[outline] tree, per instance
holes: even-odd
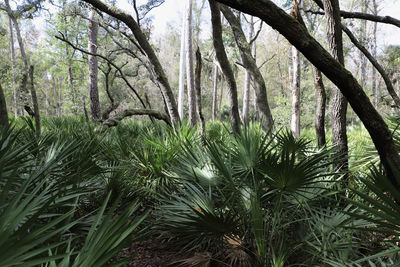
[[[216,57],[227,82],[229,91],[230,117],[234,134],[239,133],[240,131],[240,119],[238,106],[237,87],[234,75],[224,47],[222,36],[222,29],[220,11],[219,4],[213,0],[209,0],[211,12],[212,31],[214,50],[215,48]]]
[[[268,0],[254,0],[250,1],[234,0],[216,0],[219,2],[246,13],[259,17],[265,22],[273,28],[277,30],[294,46],[338,87],[349,102],[355,112],[363,123],[370,135],[378,152],[388,178],[395,187],[400,190],[392,169],[392,165],[396,172],[400,172],[400,156],[395,146],[390,130],[383,119],[370,102],[368,97],[352,74],[341,64],[334,58],[308,33],[307,29],[272,2]]]
[[[192,10],[193,0],[187,0],[186,21],[186,49],[187,47],[186,56],[186,61],[187,83],[188,100],[189,112],[189,121],[191,126],[195,125],[197,121],[196,104],[196,96],[194,80],[194,74],[193,65],[194,67],[193,58],[193,40],[192,35],[193,37],[192,16]]]
[[[19,114],[19,106],[18,101],[19,95],[18,91],[16,87],[16,78],[15,71],[16,73],[15,66],[15,50],[14,39],[13,28],[12,19],[10,15],[8,15],[9,34],[10,44],[10,56],[11,60],[12,76],[13,96],[14,112],[14,114],[16,118]]]
[[[32,102],[34,103],[33,108],[34,106],[34,113],[35,123],[36,129],[35,127],[36,136],[39,137],[41,133],[40,114],[37,97],[36,92],[34,85],[34,67],[32,64],[29,69],[30,85],[30,90],[32,98]]]
[[[213,79],[213,90],[212,107],[212,120],[214,121],[216,120],[217,106],[217,99],[218,81],[218,66],[217,62],[214,62]]]
[[[97,57],[89,54],[88,58],[89,66],[89,84],[90,96],[91,106],[90,104],[91,109],[92,119],[96,120],[100,119],[100,108],[98,88],[98,62]],[[93,54],[97,54],[97,49],[98,23],[95,17],[95,10],[91,9],[89,13],[88,38],[88,49],[89,53]]]
[[[200,119],[202,136],[205,136],[205,130],[206,124],[205,126],[205,121],[202,110],[201,88],[201,82],[202,62],[202,56],[199,47],[197,47],[196,54],[196,61],[195,78],[195,82],[196,100],[197,112]]]
[[[13,12],[13,11],[10,6],[9,1],[10,0],[5,0],[5,4],[7,12],[8,15],[11,20],[16,32],[17,39],[20,51],[23,64],[22,76],[20,82],[20,90],[19,95],[22,101],[22,106],[30,106],[28,98],[29,96],[27,89],[28,71],[29,66],[27,58],[25,51],[25,47],[23,43],[22,36],[20,30],[19,24],[17,18],[17,14]]]
[[[340,160],[336,164],[336,169],[347,176],[348,174],[348,147],[346,127],[347,101],[346,99],[337,86],[332,89],[332,109],[331,113],[332,119],[332,132],[333,144],[338,147],[336,154]],[[323,0],[325,15],[327,22],[327,36],[329,49],[332,56],[344,67],[344,58],[342,34],[339,1],[337,0]]]
[[[242,115],[244,124],[247,125],[249,121],[250,92],[251,84],[251,76],[250,71],[246,68],[245,74],[245,78],[243,92],[243,102]],[[249,42],[253,39],[254,35],[254,17],[250,15],[250,20],[248,23],[248,38]],[[250,47],[251,52],[255,51],[254,50],[255,46],[255,42],[253,42]],[[252,52],[252,54],[253,58],[254,56]],[[256,109],[253,111],[256,112]]]
[[[178,110],[180,119],[182,120],[184,116],[184,112],[185,80],[185,66],[186,44],[186,24],[185,26],[186,19],[186,15],[182,15],[181,36],[180,60],[179,67],[179,82],[178,103]],[[185,14],[186,10],[187,10],[185,6],[185,12],[182,14]],[[185,3],[188,4],[188,2]]]
[[[252,54],[251,45],[247,41],[242,29],[240,22],[233,13],[230,9],[222,5],[221,10],[230,25],[237,45],[239,49],[240,54],[243,65],[249,73],[254,82],[254,87],[256,94],[257,108],[256,112],[260,114],[263,124],[263,128],[266,132],[271,129],[273,125],[273,121],[271,112],[269,106],[268,102],[265,82],[263,77],[256,63],[255,59]],[[249,98],[249,95],[246,96]]]
[[[376,82],[376,68],[372,68],[372,78],[371,76],[372,83],[372,92],[374,101],[373,102],[376,109],[378,105],[378,97],[379,93]],[[378,23],[374,21],[373,26],[373,32],[372,39],[373,37],[372,44],[372,55],[375,59],[377,56],[377,27]],[[378,5],[376,0],[372,0],[373,10],[373,15],[377,16],[378,14]]]
[[[7,14],[11,19],[16,32],[17,39],[20,51],[24,69],[22,72],[21,84],[20,89],[21,87],[21,92],[20,92],[23,96],[23,101],[24,107],[30,108],[29,94],[27,90],[27,84],[29,71],[29,67],[28,60],[25,50],[25,46],[23,42],[17,17],[21,15],[21,13],[14,12],[11,8],[8,0],[5,1]],[[35,90],[33,84],[33,70],[32,68],[31,81],[31,85],[30,92],[31,94],[33,107],[36,112],[35,117],[36,133],[38,137],[40,134],[40,123],[39,108]],[[26,10],[32,12],[36,5],[40,4],[40,1],[36,2],[33,2],[31,6],[30,2],[27,6],[22,6],[22,10]]]
[[[326,92],[321,72],[320,70],[313,66],[312,70],[314,78],[314,83],[316,90],[316,100],[315,123],[315,127],[318,145],[319,148],[323,147],[326,143],[325,128],[325,124],[326,102]]]
[[[149,61],[151,65],[151,70],[154,74],[155,78],[162,93],[169,115],[171,118],[172,123],[178,123],[180,122],[178,110],[176,102],[169,82],[167,78],[163,68],[160,62],[146,36],[141,29],[139,25],[132,16],[124,12],[117,8],[108,5],[99,0],[83,0],[92,5],[101,11],[106,13],[111,16],[121,21],[127,25],[132,32],[136,39],[138,45],[143,53],[147,56]]]
[[[8,115],[6,103],[4,93],[0,82],[0,130],[3,129],[7,129],[9,125],[8,124]]]
[[[292,47],[292,61],[293,65],[292,86],[291,91],[292,89],[292,101],[291,124],[291,130],[293,134],[294,137],[299,137],[300,135],[300,93],[301,71],[301,61],[300,52],[294,47]]]

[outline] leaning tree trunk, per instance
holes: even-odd
[[[40,114],[39,110],[38,101],[36,93],[34,86],[34,67],[32,64],[29,69],[30,83],[30,88],[32,99],[33,106],[34,110],[35,124],[36,128],[35,126],[36,137],[40,137],[41,131]]]
[[[221,6],[221,10],[231,27],[237,45],[241,56],[242,62],[244,66],[249,73],[254,82],[254,88],[256,93],[257,109],[259,109],[255,112],[260,114],[263,125],[263,129],[267,131],[271,129],[273,125],[273,121],[271,112],[269,106],[267,97],[265,81],[260,71],[252,54],[251,47],[249,43],[248,43],[241,27],[240,21],[237,18],[229,8],[225,6]]]
[[[333,143],[337,148],[336,154],[340,160],[336,161],[335,167],[339,172],[344,174],[346,179],[348,172],[348,146],[346,126],[347,101],[338,87],[334,87],[332,91],[332,131]],[[339,0],[323,0],[323,3],[325,12],[325,16],[327,20],[327,32],[328,44],[331,55],[344,67],[344,58],[342,34]]]
[[[178,111],[180,119],[182,120],[184,116],[184,110],[185,88],[185,69],[186,41],[186,29],[185,25],[186,17],[185,15],[182,16],[181,37],[180,59],[179,70],[179,83],[178,104]],[[186,11],[186,6],[185,8],[185,13]]]
[[[5,97],[1,84],[0,85],[0,130],[3,129],[8,129],[9,125],[8,120],[7,106],[6,105]]]
[[[214,48],[215,48],[216,56],[227,82],[229,91],[230,113],[230,117],[234,134],[239,133],[240,131],[240,119],[238,105],[237,87],[232,68],[228,59],[223,42],[222,35],[222,31],[221,18],[219,4],[213,0],[209,0],[211,11],[212,32]]]
[[[194,67],[193,58],[193,42],[192,37],[193,33],[192,24],[192,0],[187,0],[188,2],[187,6],[186,19],[186,45],[187,49],[186,56],[187,83],[188,98],[189,114],[189,121],[191,126],[195,125],[197,121],[196,104],[196,95],[194,81],[194,74],[193,65]]]
[[[301,61],[300,52],[294,47],[292,47],[292,51],[293,73],[292,78],[293,76],[292,87],[292,99],[291,122],[291,130],[293,134],[294,137],[298,138],[300,135],[300,91],[301,65]]]
[[[310,35],[306,28],[271,1],[267,0],[252,0],[251,2],[238,0],[215,0],[218,2],[228,5],[241,11],[258,17],[280,33],[306,57],[313,64],[329,79],[339,88],[363,123],[370,135],[379,154],[381,162],[385,169],[388,178],[398,191],[400,191],[400,187],[395,177],[395,173],[400,171],[400,156],[393,139],[392,134],[387,125],[379,113],[374,108],[365,92],[353,75],[331,55]]]
[[[326,92],[322,76],[321,71],[314,66],[312,68],[314,79],[314,83],[316,90],[316,100],[315,123],[315,127],[318,144],[318,147],[321,148],[326,145],[325,124],[326,102]]]
[[[98,61],[96,56],[88,55],[89,67],[89,83],[91,108],[92,120],[96,120],[100,119],[101,114],[100,113],[100,107],[98,89]],[[95,10],[91,9],[89,14],[88,37],[88,49],[89,53],[93,54],[97,54],[97,47],[98,27],[98,23],[95,18]]]

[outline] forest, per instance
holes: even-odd
[[[400,1],[394,0],[0,0],[0,266],[81,267],[114,266],[156,267],[161,266],[231,266],[235,267],[332,266],[400,266],[400,16]]]

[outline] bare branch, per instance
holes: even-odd
[[[61,34],[61,38],[60,36],[55,36],[55,38],[62,41],[67,43],[68,44],[73,48],[85,54],[99,57],[105,60],[106,61],[116,69],[117,69],[120,74],[122,79],[124,80],[127,85],[134,93],[141,103],[144,108],[146,108],[144,101],[143,101],[138,93],[129,82],[120,68],[114,63],[106,57],[100,54],[97,54],[91,53],[83,49],[76,46],[69,41],[65,39],[64,35],[60,32],[58,33]]]

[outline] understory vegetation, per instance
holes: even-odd
[[[122,266],[131,259],[119,256],[124,247],[146,238],[161,240],[186,252],[194,252],[193,256],[175,264],[185,266],[395,266],[400,260],[399,236],[400,226],[400,194],[384,176],[377,154],[364,128],[349,129],[350,151],[350,175],[348,179],[333,171],[334,147],[317,148],[310,133],[296,139],[284,129],[265,134],[259,124],[251,124],[234,138],[229,131],[229,126],[215,121],[207,124],[205,136],[197,129],[184,125],[174,129],[163,124],[130,121],[101,133],[96,130],[96,123],[86,123],[83,117],[61,117],[42,119],[43,130],[41,137],[36,137],[31,119],[20,118],[12,123],[10,129],[0,133],[0,266]],[[399,149],[398,121],[391,119],[392,130]]]

